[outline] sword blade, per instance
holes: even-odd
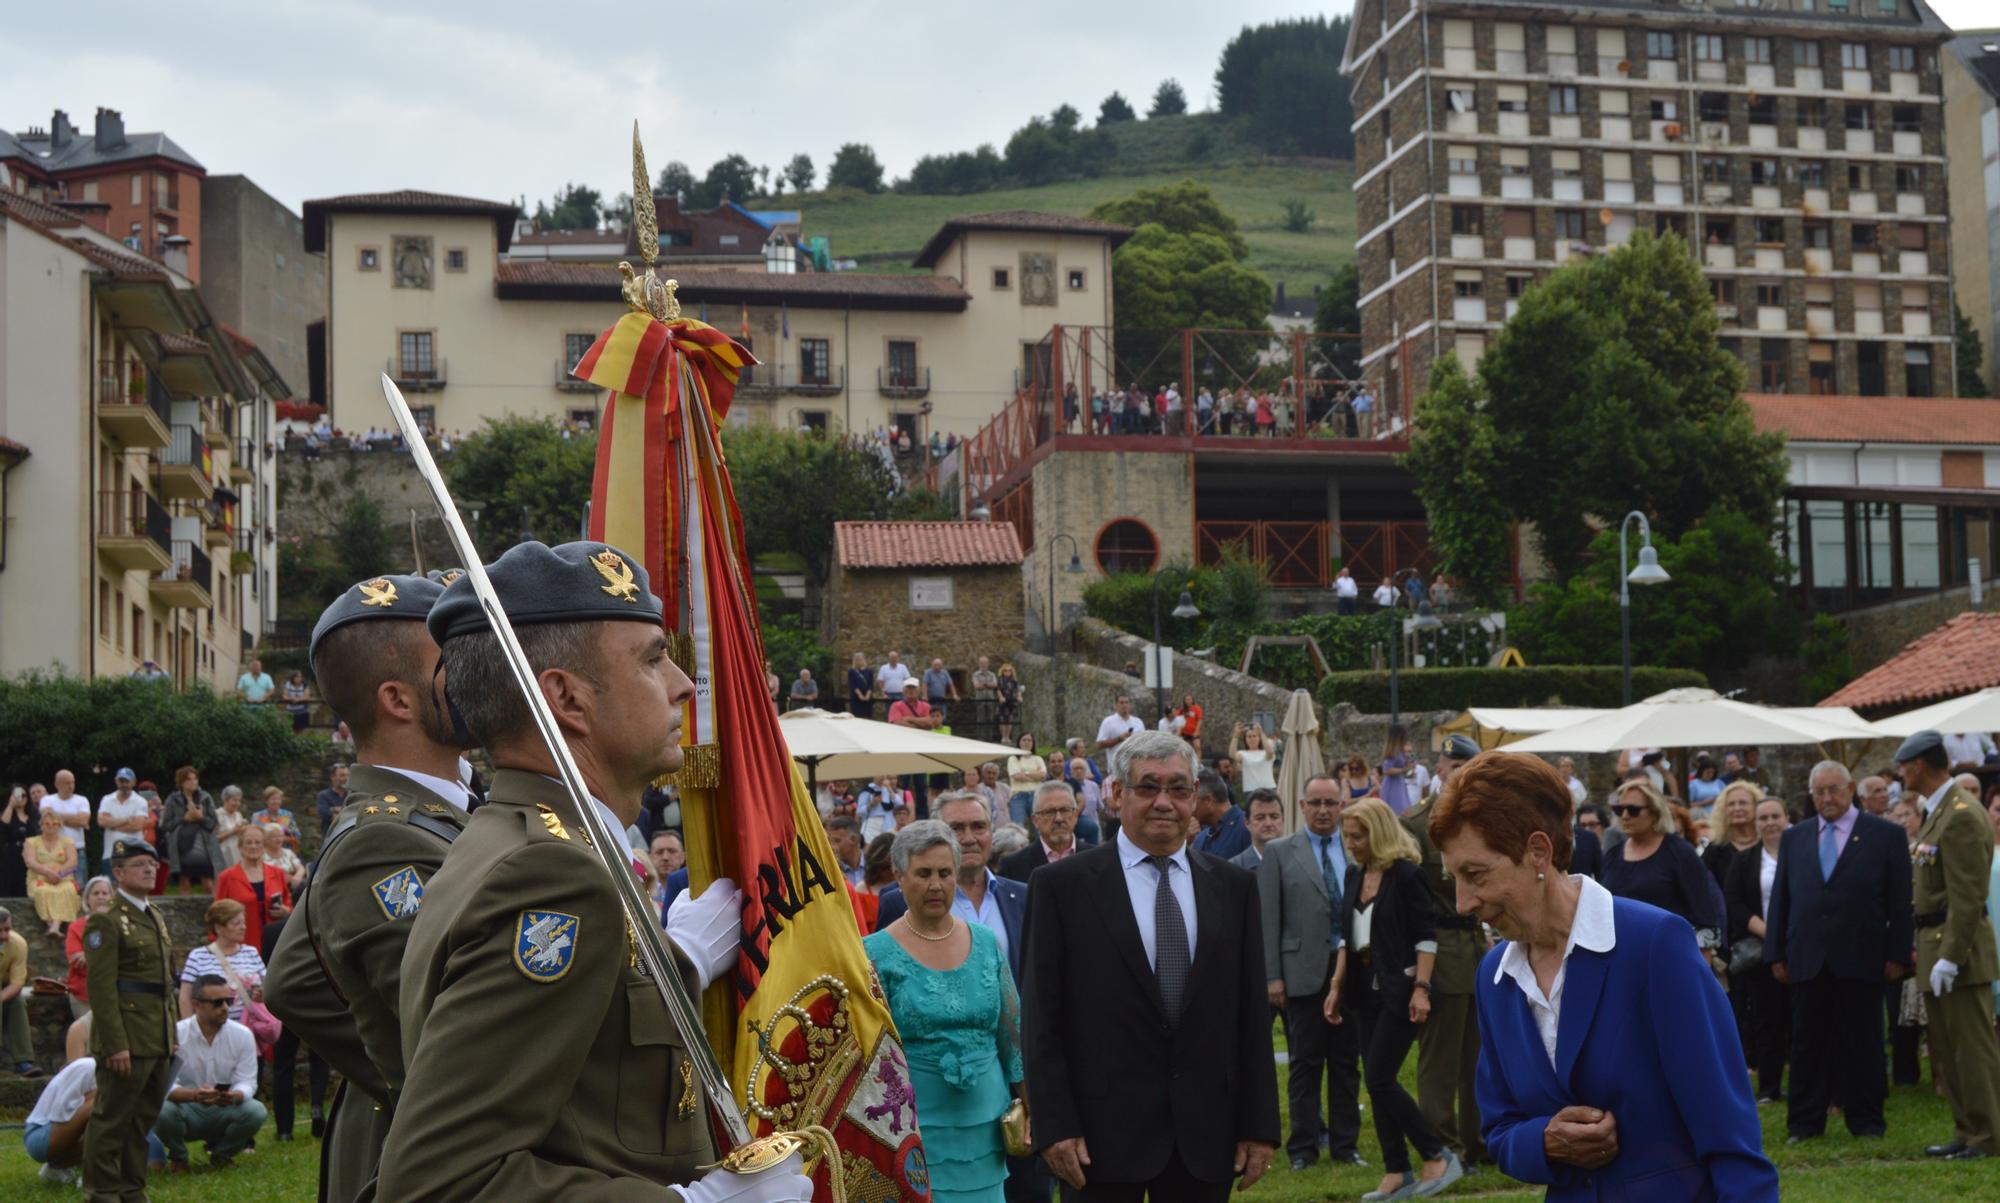
[[[592,837],[590,842],[611,879],[636,939],[640,961],[659,992],[680,1035],[715,1116],[735,1145],[747,1144],[752,1139],[727,1078],[703,1032],[697,1008],[680,975],[655,912],[632,871],[624,832],[613,828],[598,810],[530,666],[411,410],[396,384],[385,372],[382,377],[383,394],[402,437],[441,514],[448,535],[481,606],[500,642],[503,653],[573,804]]]

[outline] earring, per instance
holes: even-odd
[[[1538,872],[1537,877],[1537,882],[1540,883],[1545,881],[1545,874]]]

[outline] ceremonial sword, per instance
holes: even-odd
[[[656,913],[633,873],[624,832],[611,827],[595,804],[504,610],[408,404],[393,380],[385,372],[381,378],[384,395],[405,445],[439,508],[449,537],[472,588],[498,639],[504,656],[574,806],[622,904],[643,970],[659,991],[714,1114],[735,1146],[750,1145],[752,1138],[729,1083],[699,1023],[699,1014],[670,953]]]

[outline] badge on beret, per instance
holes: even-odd
[[[103,933],[100,931],[90,931],[86,936],[84,942],[88,948],[93,949],[100,948],[103,942]]]
[[[519,913],[513,959],[520,971],[532,981],[543,983],[556,981],[565,975],[573,962],[579,925],[578,917],[567,913],[539,910],[524,910]]]
[[[636,603],[638,599],[638,589],[632,569],[616,551],[608,548],[591,557],[591,563],[606,583],[602,588],[605,593],[628,603]]]
[[[414,917],[420,908],[423,896],[423,884],[413,866],[407,866],[375,883],[371,889],[387,919],[394,920]]]
[[[394,582],[385,577],[378,578],[358,584],[357,589],[363,594],[365,599],[361,604],[365,606],[388,607],[393,606],[397,599],[397,591]]]

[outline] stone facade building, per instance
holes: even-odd
[[[836,561],[823,610],[824,638],[835,654],[835,680],[821,683],[821,706],[835,709],[835,695],[845,696],[844,670],[853,653],[863,653],[872,669],[893,649],[919,674],[932,657],[940,657],[955,676],[961,696],[970,697],[969,675],[980,655],[992,656],[994,665],[1024,645],[1023,550],[1012,526],[1002,522],[836,522]]]
[[[1723,343],[1743,359],[1752,391],[1887,396],[1952,394],[1950,245],[1940,55],[1949,30],[1922,0],[1767,0],[1759,4],[1644,5],[1593,0],[1361,0],[1342,67],[1352,79],[1363,364],[1385,395],[1398,395],[1405,371],[1420,388],[1436,355],[1454,350],[1470,365],[1534,281],[1565,262],[1619,246],[1638,229],[1678,232],[1699,256],[1721,312]]]

